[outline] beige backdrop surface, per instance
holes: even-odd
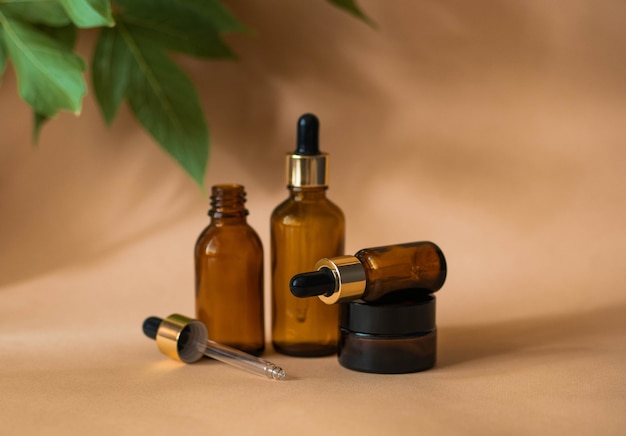
[[[269,254],[269,214],[286,195],[283,177],[283,155],[294,147],[296,117],[312,111],[322,120],[321,147],[332,155],[330,197],[346,212],[348,254],[364,247],[428,239],[441,246],[449,263],[448,281],[438,294],[439,364],[432,372],[395,376],[363,374],[340,368],[335,358],[297,359],[268,352],[267,357],[285,367],[289,381],[272,384],[211,361],[184,367],[165,360],[139,330],[144,316],[193,312],[192,246],[207,220],[208,201],[175,164],[141,130],[124,107],[110,130],[101,119],[91,93],[80,118],[64,114],[44,127],[38,148],[30,147],[31,112],[17,96],[15,75],[9,67],[0,89],[0,414],[3,428],[19,433],[133,434],[199,431],[209,434],[417,434],[622,434],[626,421],[626,304],[624,263],[626,208],[626,4],[620,1],[398,2],[363,0],[360,4],[379,25],[376,31],[319,0],[229,1],[232,10],[257,34],[228,36],[239,62],[203,62],[181,57],[180,62],[197,84],[211,129],[212,151],[205,185],[236,181],[247,186],[251,223],[259,233]],[[94,33],[81,33],[80,51],[88,57]]]

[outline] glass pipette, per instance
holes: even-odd
[[[228,346],[216,342],[208,339],[206,327],[199,321],[177,314],[173,314],[164,319],[156,317],[148,317],[143,324],[143,330],[146,336],[156,340],[158,348],[165,354],[177,360],[187,363],[197,362],[204,355],[254,374],[276,380],[284,380],[285,376],[284,370],[273,363]]]

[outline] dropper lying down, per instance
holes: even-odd
[[[166,318],[150,317],[143,322],[143,331],[146,336],[156,340],[159,350],[166,355],[182,362],[191,363],[198,361],[204,355],[254,374],[276,380],[284,380],[285,376],[284,370],[273,363],[228,346],[209,340],[206,328],[200,321],[177,314],[172,314]]]

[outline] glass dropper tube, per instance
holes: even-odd
[[[248,372],[275,380],[284,380],[285,376],[284,370],[273,363],[228,346],[209,340],[206,328],[200,321],[177,314],[172,314],[166,318],[150,317],[143,322],[143,330],[146,336],[156,340],[158,348],[168,356],[186,363],[192,363],[198,361],[204,355],[215,359]]]
[[[248,372],[269,378],[275,380],[284,380],[285,376],[285,371],[280,367],[269,361],[257,357],[239,350],[216,342],[208,339],[203,343],[199,341],[194,341],[196,346],[205,356],[210,357]]]

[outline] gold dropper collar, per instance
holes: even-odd
[[[201,322],[179,314],[172,314],[163,320],[159,326],[156,336],[156,340],[157,346],[162,353],[174,359],[187,363],[192,363],[197,361],[203,356],[203,352],[199,350],[195,344],[198,342],[205,343],[208,337],[208,333],[205,325]]]
[[[287,172],[286,176],[288,186],[297,187],[323,187],[328,186],[328,161],[329,163],[328,154],[324,153],[314,155],[287,154],[286,168]]]
[[[327,268],[331,270],[335,279],[335,291],[330,295],[320,295],[319,297],[325,304],[333,304],[348,300],[353,300],[361,297],[365,290],[366,286],[366,279],[364,267],[356,257],[347,255],[330,258],[323,258],[316,263],[315,268],[318,271],[323,268]]]

